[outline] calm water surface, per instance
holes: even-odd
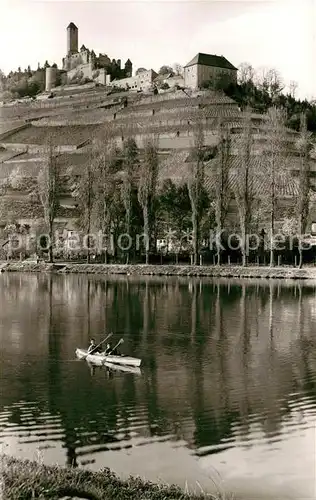
[[[214,492],[214,480],[220,489],[234,492],[237,498],[285,498],[306,499],[315,498],[316,404],[316,284],[312,282],[213,280],[166,278],[105,278],[70,275],[66,276],[2,274],[0,278],[0,443],[3,451],[19,457],[38,458],[47,463],[84,467],[95,470],[108,466],[124,477],[137,474],[152,480],[162,480]],[[143,358],[141,374],[113,372],[98,368],[92,370],[86,362],[75,360],[74,348],[87,346],[91,335],[100,341],[105,331],[114,331],[115,341],[124,336],[124,353]]]

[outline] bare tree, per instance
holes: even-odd
[[[135,140],[131,137],[124,142],[123,148],[123,163],[125,170],[123,181],[121,187],[121,195],[125,210],[126,229],[126,233],[130,236],[131,222],[132,200],[132,190],[133,186],[134,170],[136,166],[138,158],[138,149]],[[129,251],[127,251],[126,260],[127,265],[129,261]]]
[[[287,145],[287,136],[285,126],[286,114],[283,110],[273,107],[268,110],[267,119],[265,126],[265,138],[266,140],[264,150],[264,173],[268,181],[269,187],[268,196],[265,200],[268,213],[270,232],[270,266],[274,266],[274,243],[275,225],[277,205],[277,200],[279,187],[282,183],[282,179],[286,174],[286,160],[288,152]]]
[[[259,89],[266,93],[273,99],[278,96],[284,88],[284,84],[282,79],[279,73],[276,69],[272,68],[268,68],[262,67],[256,73],[255,78],[255,82]]]
[[[236,202],[240,228],[241,232],[241,240],[242,262],[243,266],[247,266],[249,253],[248,240],[252,216],[252,210],[254,202],[254,183],[253,160],[253,135],[251,114],[248,108],[244,113],[242,119],[242,131],[241,136],[235,139],[235,143],[237,155],[236,168],[235,174],[236,178],[233,189]]]
[[[200,213],[199,206],[200,208],[201,196],[204,185],[204,145],[205,141],[204,136],[204,130],[201,117],[198,117],[194,125],[194,145],[192,150],[193,156],[193,161],[190,162],[190,172],[187,181],[188,190],[191,204],[192,222],[192,233],[193,255],[193,264],[198,265],[199,239],[199,228],[200,222],[199,217]]]
[[[53,253],[54,241],[53,230],[54,222],[56,218],[59,206],[59,199],[61,184],[60,167],[58,161],[58,149],[54,144],[54,138],[50,137],[48,141],[45,152],[45,160],[41,169],[38,175],[38,188],[39,196],[43,209],[45,222],[48,228],[49,244],[49,262],[53,262]]]
[[[216,163],[215,192],[215,213],[216,223],[217,241],[221,242],[221,238],[231,197],[229,184],[230,182],[229,175],[231,164],[231,141],[230,130],[222,122],[220,123],[219,134],[220,139],[219,146],[219,157]],[[220,265],[221,261],[221,249],[220,245],[217,249],[217,264]]]
[[[309,214],[310,192],[310,168],[311,152],[313,148],[312,134],[307,129],[307,125],[306,114],[301,114],[300,130],[298,139],[296,143],[296,147],[299,154],[300,162],[299,179],[298,210],[299,247],[299,253],[300,257],[299,262],[299,266],[301,269],[303,262],[303,253],[302,242],[308,221]]]
[[[158,177],[158,147],[155,138],[148,138],[146,141],[144,151],[144,161],[140,164],[138,193],[138,199],[143,211],[144,234],[145,238],[145,246],[146,264],[149,264],[149,255],[151,234],[152,230],[153,208],[156,193]]]
[[[295,99],[296,93],[298,87],[298,83],[295,81],[291,80],[289,86],[289,95],[293,98]]]
[[[95,197],[93,209],[93,216],[95,225],[102,235],[102,243],[106,243],[106,248],[112,247],[111,236],[113,228],[117,205],[116,195],[118,190],[118,182],[116,176],[119,153],[118,149],[114,141],[110,130],[106,128],[101,135],[94,142],[94,156],[93,160],[94,180],[93,179]],[[107,257],[107,251],[105,251],[105,260]]]
[[[91,149],[88,161],[83,171],[76,189],[75,195],[78,200],[79,216],[79,226],[84,231],[85,235],[88,239],[91,232],[92,220],[95,192],[94,193],[95,181],[95,169],[93,149]],[[90,241],[87,241],[87,262],[90,263]]]
[[[249,63],[245,62],[239,65],[238,72],[238,83],[241,84],[245,84],[251,82],[253,82],[255,74],[254,68]]]
[[[172,67],[173,71],[176,76],[182,76],[184,71],[184,69],[182,65],[178,63],[174,63]]]

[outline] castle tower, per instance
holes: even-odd
[[[46,92],[50,92],[56,85],[57,72],[57,68],[53,67],[46,67],[45,82],[45,90]]]
[[[71,22],[68,26],[67,29],[67,54],[70,55],[78,52],[78,29],[75,24]]]
[[[127,77],[131,77],[132,75],[132,62],[128,59],[125,64],[125,76]]]

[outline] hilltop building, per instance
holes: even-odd
[[[198,53],[194,58],[185,65],[184,70],[184,86],[190,88],[197,89],[201,87],[203,83],[210,81],[215,82],[224,78],[228,82],[237,82],[237,68],[232,65],[224,56],[211,55],[211,54]]]
[[[157,74],[154,70],[150,69],[142,72],[137,75],[126,78],[120,79],[114,79],[110,84],[111,86],[116,87],[122,88],[126,90],[132,90],[137,91],[148,90],[152,87],[155,80],[157,76]]]
[[[144,71],[133,77],[120,79],[118,78],[111,81],[110,85],[130,90],[147,90],[163,83],[167,84],[171,88],[177,86],[193,89],[200,89],[204,83],[209,81],[215,83],[221,79],[221,85],[237,82],[237,68],[232,65],[224,56],[211,55],[211,54],[198,53],[184,68],[184,72],[183,76],[170,74],[164,75],[159,75],[153,70]]]
[[[79,39],[77,26],[72,22],[67,26],[67,52],[62,61],[62,71],[55,68],[46,67],[46,91],[50,92],[56,85],[58,79],[62,74],[64,83],[83,83],[90,81],[123,89],[139,91],[152,89],[163,83],[168,83],[168,87],[182,86],[193,89],[199,89],[206,82],[210,81],[214,83],[219,80],[228,82],[237,82],[237,69],[223,56],[199,53],[189,62],[184,67],[184,76],[164,75],[158,75],[152,68],[132,77],[132,63],[129,58],[122,69],[120,59],[110,59],[107,54],[101,53],[97,56],[94,50],[90,50],[83,44],[79,51]]]
[[[128,59],[122,69],[121,64],[121,60],[110,59],[108,55],[99,53],[98,57],[93,50],[90,50],[82,45],[79,51],[78,38],[78,28],[72,21],[67,28],[67,53],[62,62],[62,72],[67,75],[65,79],[67,83],[77,82],[81,82],[85,80],[92,80],[103,85],[109,84],[111,80],[132,77],[132,62]],[[46,91],[50,91],[56,84],[56,72],[47,68],[46,73]]]

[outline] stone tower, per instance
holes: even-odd
[[[78,52],[78,29],[75,24],[71,22],[68,26],[67,29],[67,55],[70,55]]]
[[[56,85],[57,72],[57,68],[53,67],[46,67],[45,78],[45,90],[46,92],[50,92]]]
[[[127,77],[131,77],[132,75],[132,62],[128,59],[125,64],[125,76]]]

